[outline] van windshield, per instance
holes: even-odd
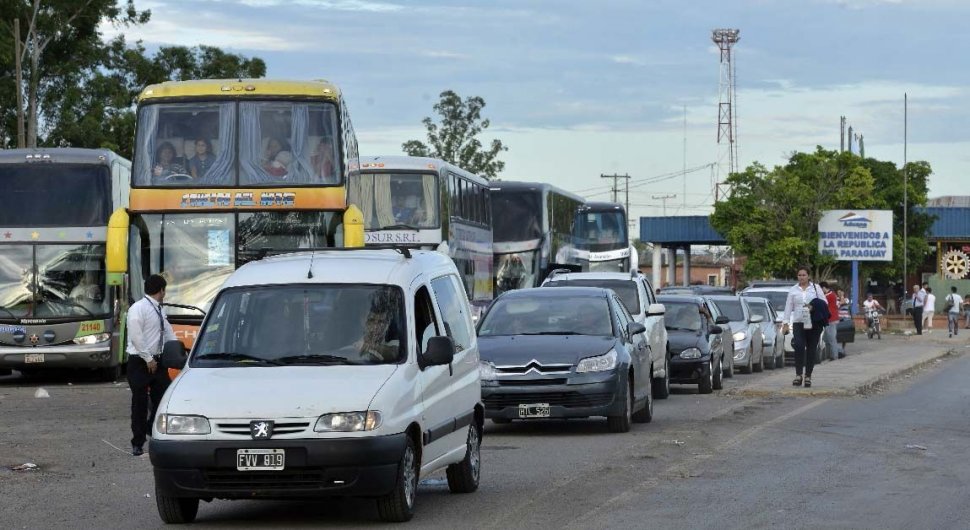
[[[390,364],[406,361],[406,322],[402,290],[392,286],[356,285],[316,285],[233,288],[219,295],[202,330],[192,357],[191,366],[329,365]]]

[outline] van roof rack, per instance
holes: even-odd
[[[387,244],[374,244],[363,247],[315,247],[293,248],[282,249],[264,248],[259,249],[258,255],[258,259],[262,259],[270,255],[275,256],[299,252],[333,252],[350,251],[373,250],[394,250],[408,259],[412,258],[411,249],[406,246]]]

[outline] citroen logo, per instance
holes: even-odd
[[[250,428],[252,439],[270,439],[273,433],[274,421],[259,420],[261,421],[250,421]]]

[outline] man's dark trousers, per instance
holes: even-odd
[[[131,428],[133,436],[131,440],[132,447],[142,447],[146,440],[147,434],[151,432],[151,426],[154,421],[156,410],[170,382],[167,371],[159,365],[154,374],[149,373],[147,364],[141,357],[131,356],[128,361],[127,370],[127,377],[132,394],[131,407]]]
[[[917,336],[922,334],[922,326],[923,306],[914,306],[912,309],[912,315]]]

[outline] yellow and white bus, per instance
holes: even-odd
[[[112,339],[117,340],[118,290],[112,286],[106,273],[106,233],[110,215],[115,209],[127,207],[130,162],[107,149],[55,148],[0,150],[0,183],[4,204],[0,209],[0,375],[8,375],[13,368],[26,374],[52,368],[86,368],[99,370],[107,380],[118,377],[122,360],[113,354]]]
[[[181,341],[190,347],[203,315],[221,284],[239,266],[268,254],[311,248],[362,246],[363,234],[353,207],[348,209],[345,186],[351,160],[358,158],[357,143],[346,105],[337,86],[325,81],[240,80],[172,81],[146,87],[138,97],[137,124],[129,210],[116,213],[108,244],[125,245],[126,265],[118,264],[114,273],[126,273],[132,301],[141,297],[145,277],[156,272],[167,278],[168,315]],[[345,236],[345,219],[358,227]]]

